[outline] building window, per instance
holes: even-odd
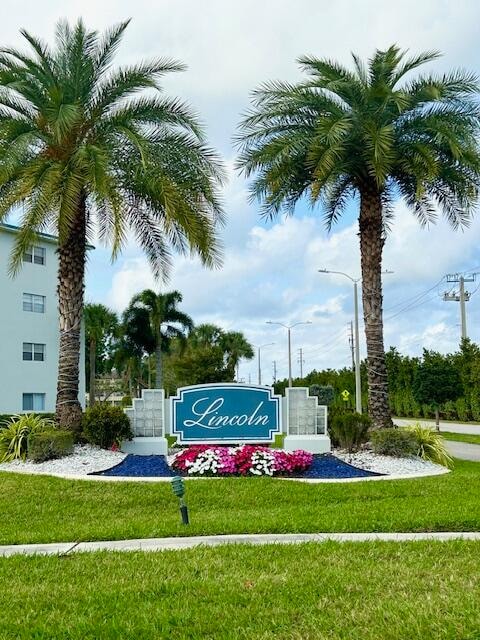
[[[45,313],[45,296],[27,293],[23,293],[23,310],[26,311],[40,313]]]
[[[22,407],[23,411],[45,411],[45,393],[23,393]]]
[[[23,343],[23,361],[45,361],[45,344],[35,343]]]
[[[23,261],[26,262],[42,265],[45,265],[46,259],[46,248],[38,246],[33,246],[24,253]]]

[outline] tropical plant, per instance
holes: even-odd
[[[128,22],[113,27],[101,35],[86,28],[81,20],[73,26],[64,21],[57,24],[54,48],[27,32],[21,32],[32,50],[27,53],[4,47],[0,52],[0,222],[19,205],[23,212],[10,264],[12,274],[19,270],[24,252],[34,243],[37,233],[48,227],[58,234],[58,292],[60,343],[56,410],[59,424],[77,430],[81,425],[81,409],[78,398],[80,339],[87,240],[97,231],[101,241],[111,246],[113,259],[119,254],[131,231],[151,262],[155,276],[167,276],[174,251],[198,255],[204,265],[213,266],[220,264],[216,226],[224,220],[216,189],[223,176],[217,155],[206,146],[200,125],[188,106],[161,93],[159,78],[164,74],[183,70],[183,65],[166,58],[115,69],[112,62]]]
[[[179,310],[178,306],[182,301],[182,294],[178,291],[157,294],[149,288],[134,296],[126,312],[127,321],[139,323],[139,326],[144,328],[143,334],[145,350],[149,352],[148,346],[152,345],[155,355],[156,388],[163,388],[163,354],[170,351],[171,342],[175,338],[179,347],[186,347],[186,335],[193,327],[193,322],[189,315]]]
[[[351,452],[357,451],[368,439],[368,431],[371,426],[371,420],[367,415],[355,413],[340,413],[332,415],[332,417],[329,431],[334,445]]]
[[[89,361],[89,405],[92,407],[95,402],[95,385],[97,354],[98,347],[103,344],[105,340],[108,336],[113,337],[118,327],[118,320],[115,313],[102,304],[86,304],[84,309],[85,331],[86,341],[88,345]]]
[[[358,198],[363,307],[368,361],[369,411],[374,428],[391,427],[383,334],[382,285],[381,271],[383,247],[392,219],[392,205],[399,195],[423,225],[434,222],[439,209],[454,228],[466,225],[477,197],[480,162],[478,143],[480,128],[477,98],[478,85],[476,75],[458,71],[439,76],[429,75],[406,80],[406,74],[438,58],[438,52],[426,52],[407,59],[396,45],[382,51],[376,51],[367,66],[354,54],[352,71],[332,61],[303,56],[299,62],[309,77],[301,83],[268,82],[253,93],[253,108],[243,119],[237,141],[240,149],[238,164],[248,176],[255,175],[251,188],[252,196],[262,202],[264,216],[273,217],[283,211],[292,213],[299,201],[309,200],[312,207],[322,202],[328,229],[337,222],[353,197]]]
[[[243,333],[236,331],[228,331],[223,334],[220,342],[225,354],[226,360],[226,371],[227,379],[233,380],[235,376],[235,372],[241,359],[251,360],[254,356],[253,346],[247,341]]]
[[[451,468],[453,465],[453,461],[446,448],[444,440],[440,433],[434,431],[418,423],[405,429],[414,437],[417,447],[416,454],[422,458],[443,466]]]
[[[119,446],[123,440],[130,440],[133,436],[129,419],[122,408],[105,403],[98,403],[91,407],[87,408],[83,416],[83,433],[86,439],[91,443],[106,449],[110,448],[115,445]]]
[[[0,462],[10,462],[16,459],[25,459],[27,452],[28,439],[32,434],[54,429],[56,424],[50,419],[34,414],[24,414],[22,415],[14,415],[7,421],[0,425]]]
[[[226,332],[221,328],[212,324],[200,324],[192,330],[187,341],[186,350],[179,352],[177,348],[172,350],[172,356],[169,360],[169,370],[172,375],[174,386],[183,386],[191,384],[226,382],[234,380],[235,370],[240,358],[250,359],[254,357],[253,348],[241,332]]]
[[[373,431],[370,436],[374,452],[380,455],[399,457],[409,457],[417,454],[418,448],[414,435],[407,430],[394,427],[391,428]]]

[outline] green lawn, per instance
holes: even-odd
[[[16,557],[0,560],[0,638],[32,639],[104,640],[108,639],[135,640],[165,639],[172,640],[321,640],[325,639],[360,640],[472,640],[480,638],[480,542],[452,542],[380,543],[336,543],[256,547],[242,546],[157,553],[111,553],[74,555],[69,557]]]
[[[462,442],[480,445],[480,434],[462,434],[451,432],[443,432],[442,430],[441,435],[447,440]]]
[[[265,478],[238,478],[215,480],[191,480],[187,482],[187,498],[192,523],[188,528],[181,525],[176,501],[168,483],[121,483],[68,480],[42,476],[0,473],[0,544],[17,543],[112,539],[185,535],[262,532],[413,531],[480,530],[480,463],[457,461],[453,472],[444,476],[409,480],[316,485]]]

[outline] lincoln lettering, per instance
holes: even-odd
[[[208,397],[197,399],[192,406],[192,414],[197,418],[193,420],[188,419],[184,421],[184,427],[191,427],[197,426],[209,429],[218,429],[225,426],[267,426],[269,423],[269,417],[260,413],[262,407],[264,403],[260,402],[251,414],[229,415],[221,415],[220,412],[224,404],[224,398],[219,398],[211,402]]]

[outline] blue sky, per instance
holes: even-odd
[[[18,30],[22,27],[50,40],[55,22],[63,16],[73,20],[81,15],[90,27],[99,29],[130,16],[132,20],[117,59],[122,64],[166,54],[187,63],[188,71],[165,79],[165,91],[189,101],[204,121],[209,141],[225,158],[229,179],[223,194],[229,221],[224,231],[225,259],[222,271],[204,271],[197,262],[179,258],[168,288],[179,288],[184,296],[184,308],[198,322],[215,322],[227,329],[243,331],[254,344],[275,343],[263,353],[263,379],[271,380],[272,361],[276,359],[279,377],[286,376],[286,333],[266,324],[266,320],[289,322],[312,320],[312,324],[293,331],[294,374],[298,373],[296,350],[301,347],[304,353],[304,370],[350,365],[347,326],[354,312],[350,282],[316,273],[322,267],[360,274],[355,205],[330,235],[325,232],[320,210],[312,212],[300,206],[295,217],[266,224],[259,218],[258,206],[248,204],[248,185],[233,169],[235,154],[231,141],[241,113],[248,107],[249,92],[262,81],[277,78],[296,81],[300,76],[295,60],[302,53],[332,58],[348,64],[351,50],[366,58],[376,49],[395,43],[414,52],[439,48],[445,56],[431,67],[439,72],[458,66],[480,73],[480,54],[478,46],[478,4],[473,1],[431,0],[390,3],[374,0],[340,0],[252,1],[138,0],[134,3],[123,0],[90,1],[46,0],[42,3],[4,0],[0,43],[19,45]],[[395,273],[385,277],[384,301],[386,345],[396,345],[403,353],[420,353],[423,346],[449,352],[456,348],[459,336],[459,304],[441,300],[446,286],[441,280],[445,273],[480,270],[479,219],[477,215],[468,231],[455,233],[443,222],[424,231],[399,201],[391,235],[386,244],[384,265]],[[99,246],[91,255],[87,276],[86,296],[89,301],[101,301],[121,312],[131,295],[145,287],[158,288],[140,251],[132,242],[113,266],[107,250]],[[467,305],[468,330],[473,339],[480,341],[480,289]],[[240,372],[245,379],[256,377],[256,363],[241,363]],[[468,287],[473,291],[480,281]]]

